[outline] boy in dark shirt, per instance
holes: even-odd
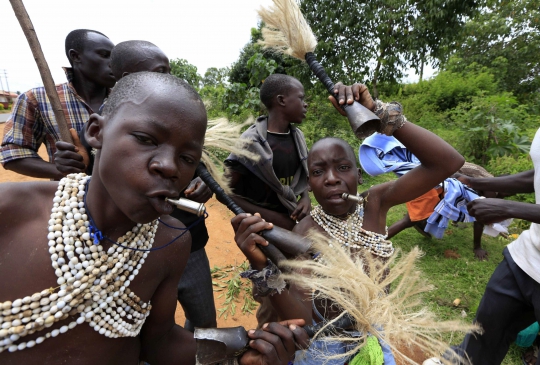
[[[231,181],[230,185],[235,195],[232,199],[249,214],[259,213],[265,220],[283,228],[290,230],[309,213],[311,206],[307,188],[307,147],[303,133],[291,124],[301,124],[305,117],[307,105],[304,100],[304,89],[301,83],[293,77],[280,74],[272,74],[265,80],[260,92],[260,99],[268,110],[268,116],[259,117],[254,125],[244,132],[242,137],[254,141],[247,148],[262,158],[256,163],[231,154],[225,162]],[[279,319],[267,297],[256,298],[261,304],[256,314],[259,326],[265,323]]]
[[[300,124],[305,117],[307,105],[304,100],[304,87],[295,77],[279,74],[269,76],[264,82],[260,92],[261,100],[268,110],[268,116],[259,117],[254,125],[249,128],[241,137],[254,141],[248,148],[262,158],[256,163],[238,157],[232,154],[226,160],[235,202],[247,212],[252,213],[259,212],[264,219],[290,231],[309,211],[311,206],[307,189],[307,149],[304,136],[300,130],[294,127],[291,123]]]

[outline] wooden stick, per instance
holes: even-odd
[[[46,61],[42,50],[35,30],[23,3],[22,0],[10,0],[11,5],[25,35],[29,44],[40,73],[46,92],[53,110],[58,127],[59,134],[62,141],[68,142],[73,144],[73,140],[69,131],[69,126],[66,120],[59,97],[56,90],[55,84]]]

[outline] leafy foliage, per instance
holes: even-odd
[[[224,316],[225,320],[229,315],[234,316],[236,313],[237,303],[242,303],[241,308],[242,315],[253,314],[253,310],[257,307],[257,303],[253,299],[251,281],[242,279],[239,274],[244,271],[248,270],[249,265],[247,261],[238,266],[229,265],[223,268],[215,266],[211,271],[213,287],[216,292],[224,292],[218,298],[226,297],[222,307],[218,309],[219,317]]]
[[[427,1],[403,0],[376,0],[365,2],[346,0],[338,3],[330,0],[302,0],[301,8],[319,41],[316,52],[318,58],[328,71],[331,78],[348,83],[364,80],[371,83],[374,95],[378,97],[377,82],[384,81],[395,83],[401,79],[408,65],[419,70],[428,59],[436,67],[446,53],[441,51],[455,39],[466,17],[473,14],[478,5],[478,0],[440,0]]]
[[[174,60],[170,60],[171,74],[185,80],[185,81],[196,89],[200,89],[201,80],[202,80],[201,76],[197,72],[197,67],[191,64],[185,59],[178,59]]]
[[[256,54],[261,54],[263,58],[269,62],[274,60],[275,64],[273,73],[286,74],[298,78],[307,90],[311,87],[311,72],[306,64],[296,59],[269,51],[265,51],[257,42],[262,38],[261,29],[264,24],[260,23],[258,28],[251,28],[251,38],[241,51],[238,59],[231,67],[229,76],[231,82],[235,82],[250,85],[251,73],[251,68],[248,64],[249,60]]]
[[[540,0],[489,0],[479,15],[467,23],[463,31],[464,40],[456,54],[458,56],[453,63],[449,64],[448,68],[455,71],[460,71],[472,64],[476,63],[490,68],[498,81],[503,90],[510,91],[523,98],[529,98],[531,93],[537,93],[540,88],[540,59],[537,54],[540,47]]]
[[[202,80],[202,84],[205,86],[216,86],[227,83],[230,71],[228,67],[221,68],[211,67],[206,71]]]

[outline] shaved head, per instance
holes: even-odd
[[[313,144],[308,155],[308,166],[310,162],[310,157],[311,152],[319,148],[323,148],[326,149],[330,148],[334,145],[342,145],[347,152],[348,156],[352,161],[356,163],[356,155],[352,147],[344,140],[340,138],[336,137],[324,137]]]
[[[142,98],[146,97],[149,93],[156,93],[161,92],[166,89],[167,94],[172,98],[177,97],[184,99],[186,95],[193,101],[197,102],[204,111],[205,109],[202,100],[197,92],[185,81],[173,75],[153,72],[137,72],[122,78],[115,86],[108,99],[103,111],[103,116],[107,116],[111,117],[119,106],[125,102],[130,101],[137,102]]]
[[[154,71],[148,62],[152,63],[152,61],[160,60],[166,65],[167,69],[165,73],[169,73],[168,59],[162,50],[151,42],[140,40],[131,40],[129,41],[121,42],[114,47],[111,53],[111,69],[117,80],[121,79],[124,73],[131,73],[145,71]]]

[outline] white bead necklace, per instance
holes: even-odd
[[[59,182],[58,189],[54,196],[48,236],[52,265],[58,278],[59,289],[57,293],[51,288],[17,300],[0,303],[0,352],[7,350],[11,352],[33,347],[47,339],[65,332],[86,321],[99,333],[112,338],[137,336],[151,310],[151,303],[145,303],[128,288],[130,284],[139,272],[149,252],[126,249],[117,245],[111,247],[105,252],[102,246],[94,241],[89,229],[90,225],[84,205],[85,187],[90,178],[84,174],[70,174]],[[152,247],[158,224],[158,220],[145,224],[139,224],[117,240],[126,247],[147,250]],[[21,338],[52,326],[56,322],[78,314],[77,319],[34,340],[15,343]]]
[[[362,229],[363,221],[363,208],[358,204],[354,213],[350,215],[345,219],[341,219],[325,212],[320,205],[313,208],[310,213],[315,222],[325,230],[328,234],[342,245],[356,250],[361,249],[366,249],[373,254],[382,257],[389,257],[395,252],[391,242],[386,239],[387,235],[380,234]]]

